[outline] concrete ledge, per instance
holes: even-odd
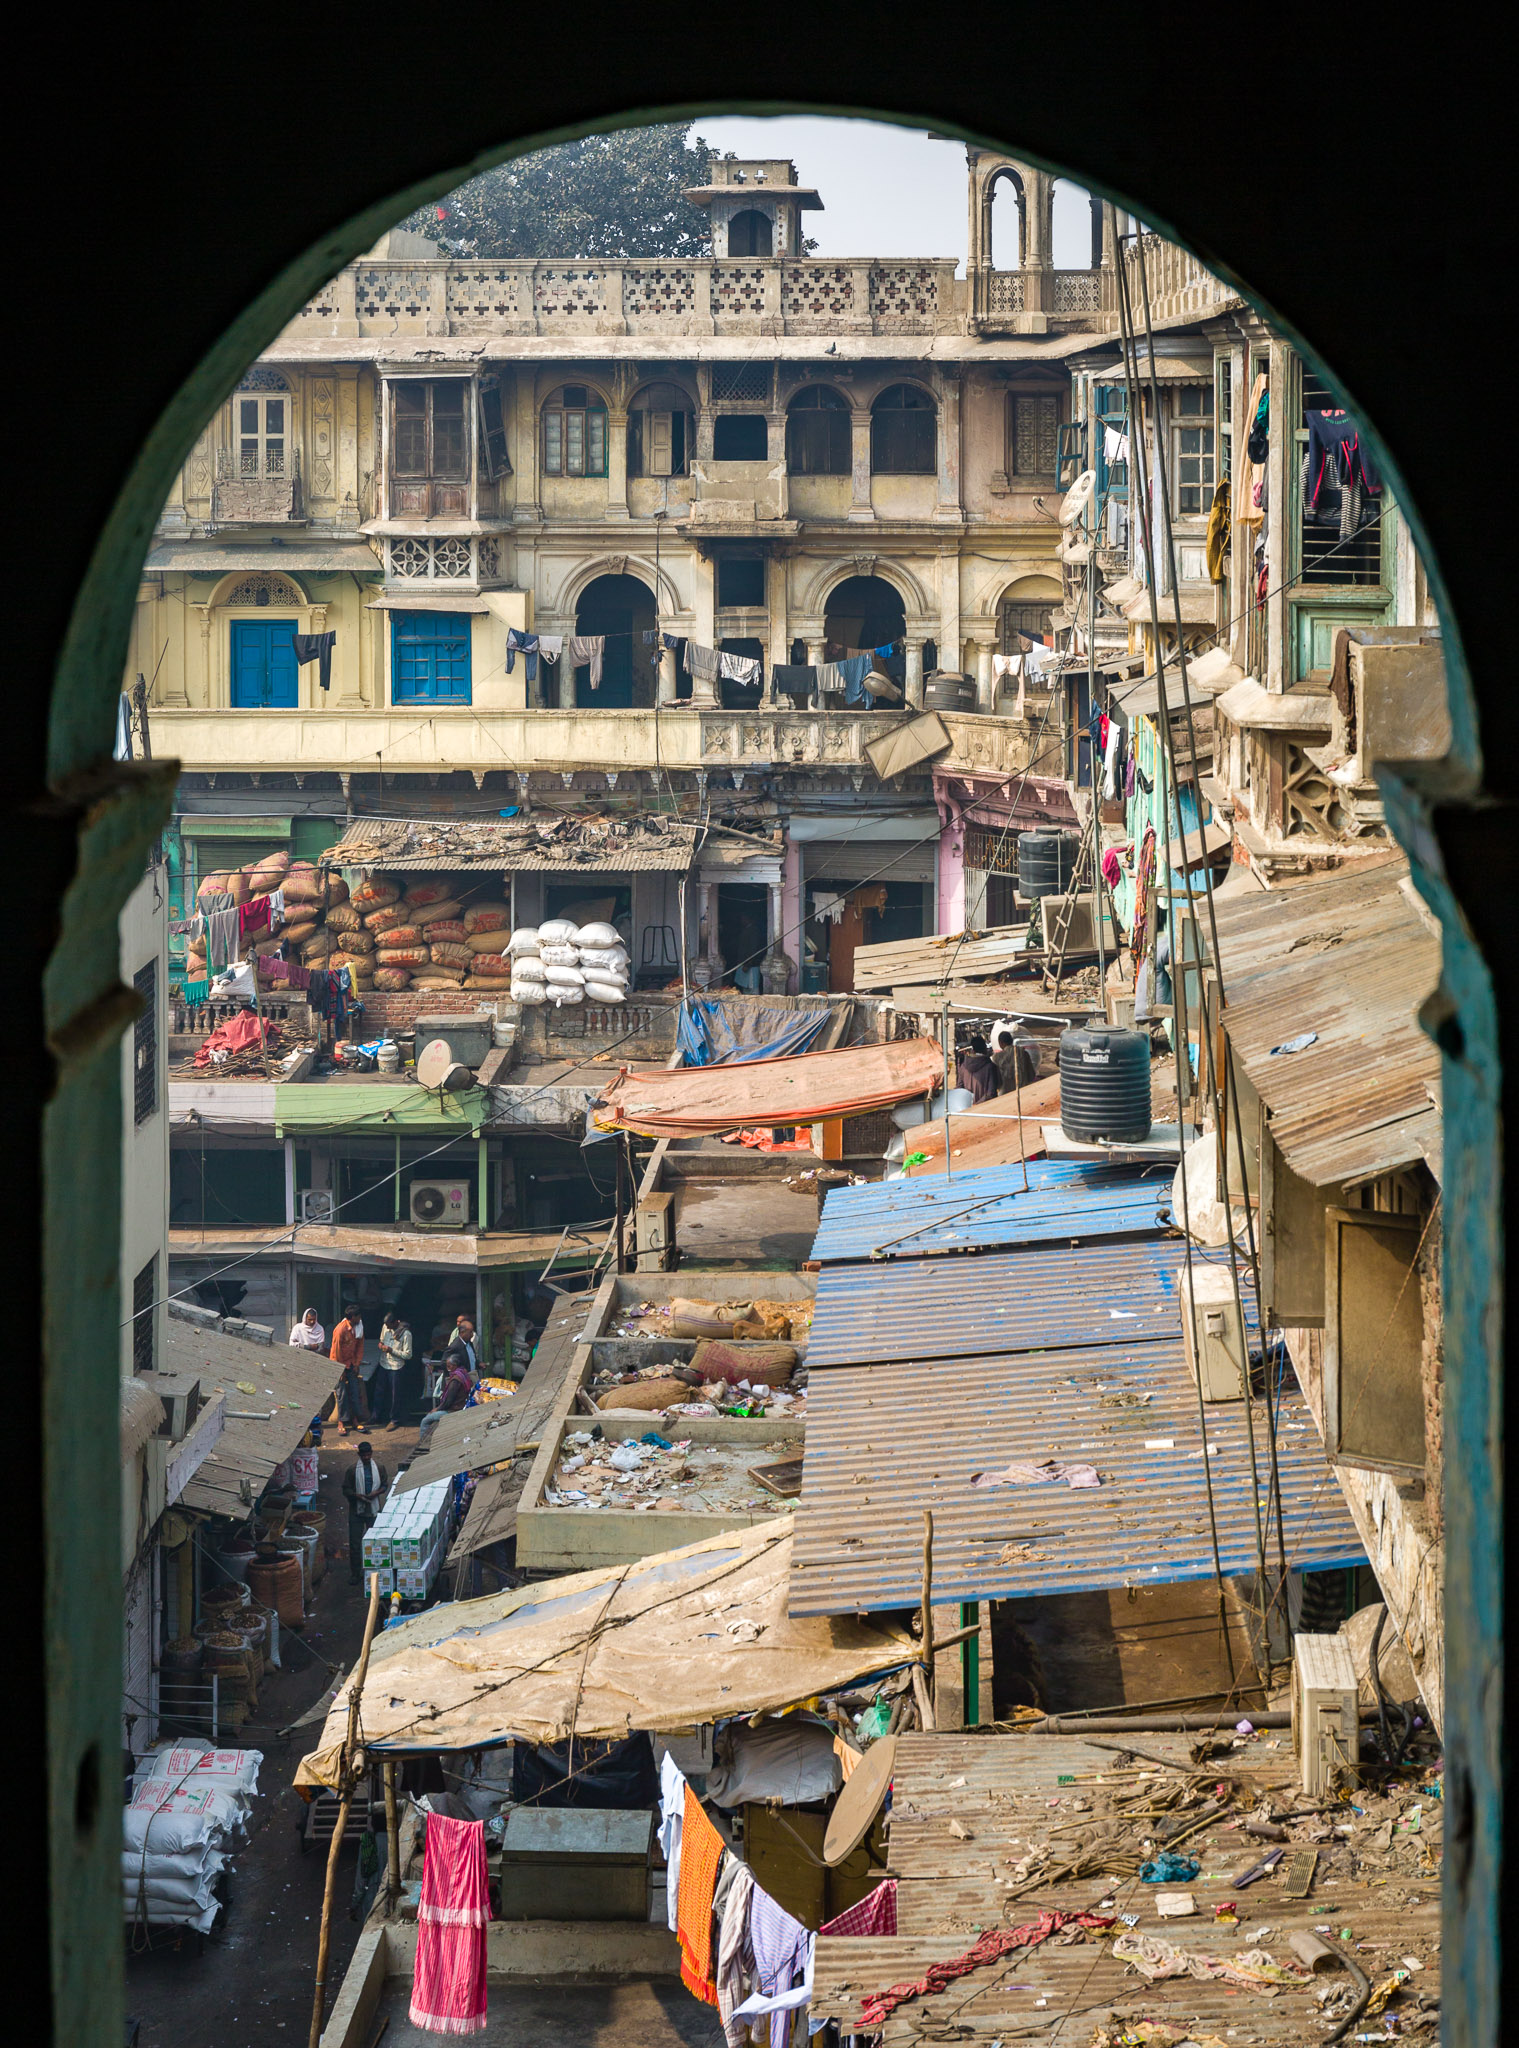
[[[373,2022],[388,1977],[394,1973],[390,1945],[390,1931],[384,1924],[370,1924],[362,1930],[347,1972],[333,2002],[321,2036],[321,2048],[367,2048]],[[406,1952],[406,1970],[414,1968],[414,1944]]]
[[[680,1965],[677,1938],[665,1925],[644,1921],[611,1922],[497,1921],[487,1928],[487,1982],[494,1985],[524,1978],[570,1982],[607,1977],[678,1977]],[[415,1968],[416,1925],[391,1923],[385,1928],[388,1978],[410,1980]],[[346,2043],[330,2042],[324,2034],[322,2048],[346,2048]],[[353,1978],[360,1962],[357,1954],[349,1976]]]

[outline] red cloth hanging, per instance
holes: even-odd
[[[484,2032],[486,2025],[486,1929],[490,1916],[483,1821],[459,1821],[433,1812],[427,1816],[424,1867],[418,1914],[418,1939],[409,2014],[412,2024],[426,2031],[455,2035]]]

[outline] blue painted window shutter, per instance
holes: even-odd
[[[298,672],[292,643],[298,622],[288,619],[235,620],[231,622],[231,700],[233,708],[298,708]]]
[[[391,613],[392,657],[392,702],[399,703],[435,702],[468,705],[471,701],[471,615],[436,612],[409,612],[396,610]]]

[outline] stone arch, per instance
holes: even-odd
[[[1022,642],[1014,644],[1015,634],[1030,633],[1041,636],[1052,632],[1052,613],[1063,601],[1063,588],[1058,578],[1037,573],[1020,576],[1005,586],[992,609],[997,651],[1006,654],[1020,652]]]
[[[1021,269],[1028,245],[1027,198],[1022,178],[1013,166],[1004,166],[988,181],[986,189],[986,250],[989,267],[1006,271]],[[1008,231],[1013,237],[1012,248],[1008,247]]]
[[[826,611],[829,597],[838,586],[853,577],[877,577],[893,586],[902,602],[909,626],[916,620],[920,624],[937,620],[937,601],[931,599],[921,580],[901,564],[871,556],[860,556],[840,561],[830,561],[814,573],[805,590],[801,614],[821,619]]]
[[[585,559],[567,572],[552,605],[552,614],[567,621],[572,619],[591,584],[604,577],[625,575],[644,583],[661,618],[678,616],[687,609],[665,563],[660,562],[657,579],[653,561],[629,555]]]
[[[205,603],[208,611],[245,605],[309,609],[312,603],[310,596],[298,578],[287,570],[276,571],[231,571],[218,581]]]
[[[1103,204],[1075,179],[1062,176],[1051,180],[1049,195],[1050,216],[1047,243],[1053,267],[1058,270],[1099,269],[1104,261]]]

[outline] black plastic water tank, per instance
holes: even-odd
[[[1018,893],[1029,900],[1066,893],[1075,871],[1079,849],[1079,838],[1075,832],[1045,830],[1021,833],[1018,837]]]
[[[1067,1029],[1059,1040],[1059,1072],[1061,1088],[1061,1128],[1067,1137],[1078,1142],[1137,1143],[1148,1137],[1151,1126],[1151,1071],[1149,1035],[1141,1031],[1103,1025]]]
[[[970,712],[974,710],[976,701],[975,683],[961,673],[938,671],[926,680],[923,697],[923,708],[928,711]]]

